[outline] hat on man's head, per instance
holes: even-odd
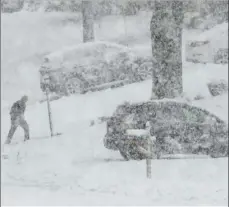
[[[28,97],[29,96],[26,95],[22,96],[21,100],[25,101],[26,103],[28,101]]]

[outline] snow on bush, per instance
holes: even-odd
[[[219,64],[228,64],[228,48],[221,48],[223,49],[219,49],[216,53],[214,57],[214,63]]]
[[[81,0],[26,0],[3,0],[2,6],[4,7],[1,9],[5,12],[14,12],[22,9],[22,8],[27,11],[37,11],[41,9],[42,9],[47,12],[51,12],[55,11],[62,12],[80,12],[81,10]],[[96,17],[101,16],[116,14],[131,15],[135,15],[140,9],[145,7],[145,4],[147,4],[147,0],[138,1],[130,0],[123,0],[119,1],[115,0],[96,0],[98,1],[93,1],[93,5],[94,13]],[[23,5],[19,8],[18,9],[18,4]]]
[[[99,42],[93,42],[83,43],[72,47],[64,48],[63,50],[52,53],[46,56],[41,67],[42,76],[41,85],[44,90],[44,82],[43,78],[47,72],[51,79],[51,86],[50,88],[52,92],[68,94],[69,87],[73,92],[71,93],[80,93],[90,88],[94,88],[100,85],[122,80],[123,81],[128,80],[129,83],[141,81],[151,77],[152,63],[149,58],[139,57],[136,53],[127,47],[118,44],[107,42],[97,41]]]
[[[22,9],[23,5],[23,0],[1,0],[1,11],[4,12],[10,13],[20,11]]]
[[[212,96],[217,96],[221,95],[225,93],[228,93],[228,83],[224,80],[220,80],[216,81],[217,80],[213,81],[207,84],[209,91]]]

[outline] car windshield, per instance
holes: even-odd
[[[149,102],[151,103],[146,103],[135,105],[128,105],[120,107],[117,109],[116,114],[123,117],[123,121],[126,123],[142,123],[142,125],[148,121],[167,123],[169,122],[173,123],[178,122],[201,123],[205,123],[209,121],[210,120],[215,122],[217,119],[215,116],[208,113],[204,110],[201,109],[184,103],[168,102]]]
[[[206,111],[201,109],[184,103],[167,102],[163,102],[154,106],[154,110],[156,111],[156,117],[157,121],[159,119],[166,121],[164,122],[194,122],[203,123],[210,118],[210,119],[215,120],[215,116],[211,115],[211,114],[206,112]]]

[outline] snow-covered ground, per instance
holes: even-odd
[[[227,22],[217,25],[211,29],[201,33],[202,34],[189,35],[188,38],[190,38],[190,42],[187,38],[186,41],[186,58],[190,60],[198,60],[201,62],[209,62],[213,63],[214,61],[214,57],[220,49],[228,49],[228,23],[225,23]],[[191,41],[193,43],[197,41],[198,42],[203,42],[205,41],[210,43],[208,43],[203,45],[195,46],[196,47],[190,46]]]
[[[227,158],[218,159],[178,160],[153,160],[152,165],[152,180],[146,179],[146,168],[145,161],[133,161],[127,162],[123,160],[118,152],[109,151],[103,147],[102,139],[105,133],[106,128],[105,124],[99,124],[89,127],[90,120],[103,115],[110,115],[117,104],[125,100],[136,101],[148,99],[150,83],[145,82],[140,84],[134,84],[122,88],[62,99],[52,103],[54,126],[55,132],[63,132],[62,136],[48,138],[49,130],[47,112],[45,103],[28,107],[26,117],[30,125],[32,140],[26,143],[21,143],[23,139],[23,131],[18,130],[11,147],[2,149],[9,154],[9,160],[2,160],[2,205],[9,205],[198,205],[226,205],[228,201],[227,195],[228,191],[228,162]],[[205,107],[227,120],[227,95],[199,101],[192,103]],[[3,142],[9,126],[9,121],[6,114],[2,118],[2,140]]]
[[[120,88],[64,98],[51,103],[53,117],[54,131],[64,133],[59,136],[50,138],[46,103],[36,103],[40,96],[38,68],[43,54],[81,41],[80,27],[76,25],[62,25],[62,18],[66,18],[67,14],[63,16],[52,13],[45,17],[42,13],[33,13],[22,12],[2,15],[2,76],[1,141],[4,142],[10,126],[8,107],[24,93],[29,93],[31,100],[25,115],[30,127],[31,141],[23,143],[23,132],[20,128],[16,133],[12,144],[8,147],[2,145],[2,151],[9,155],[9,159],[2,159],[1,188],[2,205],[132,205],[228,205],[228,158],[219,159],[173,160],[152,160],[152,180],[147,179],[145,161],[124,161],[118,152],[108,150],[104,148],[102,140],[106,132],[106,127],[105,123],[95,125],[90,127],[90,122],[101,116],[108,116],[112,114],[117,105],[125,101],[136,102],[150,99],[151,80],[125,86]],[[184,63],[184,91],[187,97],[191,99],[197,95],[203,96],[204,100],[194,101],[190,103],[207,109],[221,118],[228,122],[228,94],[212,98],[207,89],[206,83],[211,80],[223,79],[228,81],[228,66],[209,64],[204,65],[198,64]],[[150,53],[150,39],[147,39],[147,24],[135,23],[141,20],[132,19],[132,23],[129,23],[129,36],[133,35],[139,39],[139,44],[131,45],[146,55]],[[117,23],[117,28],[112,23],[108,29],[108,24],[113,18],[100,22],[100,40],[121,40],[123,36],[121,23]]]
[[[122,88],[61,99],[52,103],[54,126],[55,132],[62,132],[63,136],[48,138],[49,130],[46,103],[29,106],[26,117],[30,125],[32,140],[26,143],[21,143],[23,139],[23,134],[22,130],[17,131],[11,147],[2,149],[9,154],[9,160],[2,160],[2,205],[108,205],[163,205],[201,205],[224,205],[228,202],[227,195],[227,187],[228,159],[180,160],[153,160],[152,165],[152,180],[147,180],[145,161],[137,162],[138,161],[124,162],[118,152],[107,151],[103,146],[102,140],[106,129],[105,124],[99,124],[89,128],[90,121],[100,116],[111,115],[116,105],[124,101],[135,101],[148,100],[150,83],[147,81],[142,83],[129,85]],[[227,104],[228,95],[219,97],[196,101],[193,104],[205,107],[227,121]],[[9,120],[6,113],[2,117],[2,141],[4,141],[9,125]],[[15,141],[20,144],[14,145]]]
[[[103,159],[90,159],[72,163],[70,168],[66,166],[64,159],[59,160],[60,172],[56,169],[48,170],[42,173],[39,166],[35,169],[36,173],[33,178],[27,176],[27,178],[21,176],[20,172],[11,177],[12,182],[7,182],[3,181],[2,188],[2,205],[31,205],[46,205],[44,206],[53,205],[127,205],[168,205],[217,205],[227,205],[228,201],[228,178],[227,159],[207,160],[171,160],[153,161],[152,166],[152,173],[153,175],[151,180],[145,178],[145,162],[124,162],[117,160],[112,160],[108,162]],[[33,164],[23,168],[29,175]]]

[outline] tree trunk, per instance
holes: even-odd
[[[151,31],[152,51],[154,65],[152,77],[152,99],[174,98],[182,94],[183,89],[182,84],[182,33],[183,11],[183,5],[182,1],[168,1],[156,0],[153,14],[150,27]]]
[[[82,8],[83,26],[83,42],[85,42],[94,41],[94,31],[93,14],[93,10],[92,1],[90,0],[83,0],[82,3]]]

